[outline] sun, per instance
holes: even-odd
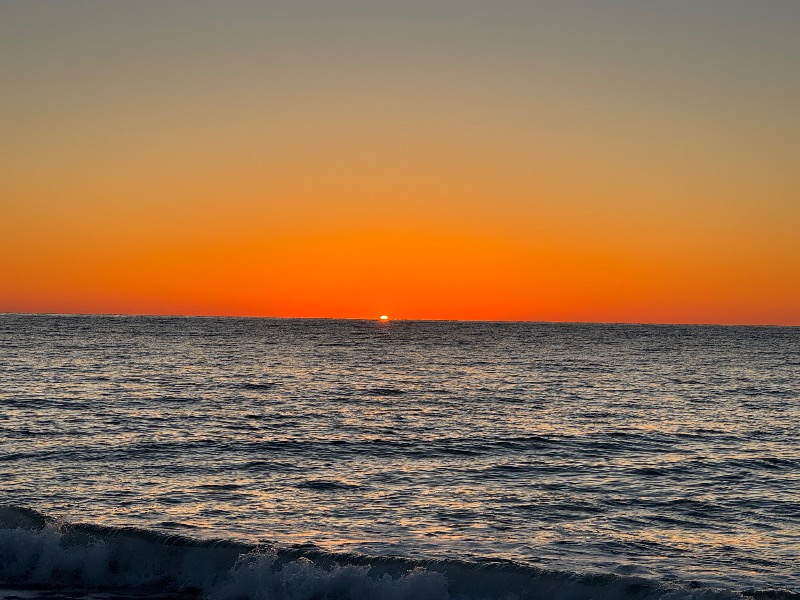
[[[390,318],[386,315],[381,315],[379,318],[379,320],[384,321],[388,321],[389,319]]]

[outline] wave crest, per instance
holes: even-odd
[[[156,591],[204,597],[213,600],[251,599],[256,600],[536,600],[725,600],[743,597],[738,593],[707,588],[672,587],[641,577],[613,575],[591,575],[543,570],[508,562],[417,561],[398,558],[326,553],[314,547],[281,548],[250,545],[221,540],[203,541],[177,535],[167,535],[134,528],[119,528],[58,522],[30,509],[0,506],[0,585],[7,587],[84,590]],[[800,600],[800,594],[772,590],[747,594],[765,600]]]

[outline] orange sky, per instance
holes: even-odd
[[[0,147],[0,311],[192,314],[373,318],[383,313],[398,318],[800,324],[800,127],[798,123],[800,42],[789,24],[800,22],[800,4],[775,1],[769,11],[730,1],[645,9],[632,1],[611,2],[604,12],[588,3],[499,4],[410,2],[401,8],[363,2],[319,3],[112,3],[80,0],[73,2],[4,3],[0,9],[0,76],[8,85],[0,101],[5,142]]]

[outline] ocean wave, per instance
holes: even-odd
[[[115,590],[149,596],[167,593],[219,600],[238,599],[269,600],[491,600],[509,599],[522,600],[723,600],[750,597],[760,600],[800,600],[800,594],[783,590],[739,592],[686,585],[671,585],[642,577],[613,574],[584,574],[546,570],[509,562],[486,562],[455,560],[440,561],[327,553],[313,546],[286,547],[249,545],[228,540],[199,540],[179,535],[169,535],[146,530],[60,522],[28,508],[0,506],[0,588],[84,591]]]

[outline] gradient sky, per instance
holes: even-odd
[[[797,0],[417,1],[328,1],[0,0],[0,311],[361,317],[711,323],[800,324],[800,4]]]

